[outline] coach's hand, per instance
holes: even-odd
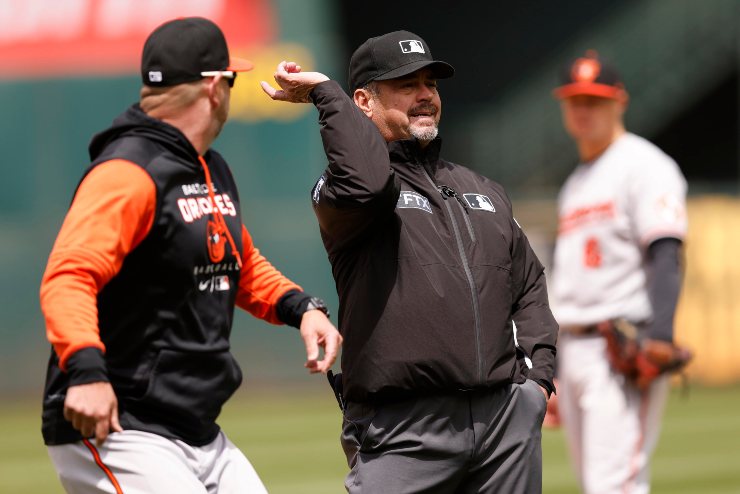
[[[308,310],[303,314],[300,327],[300,333],[306,348],[307,360],[304,366],[312,373],[326,373],[331,367],[336,359],[340,347],[342,343],[342,337],[338,331],[323,312],[319,310]],[[319,347],[324,348],[324,355],[323,359],[319,359]]]
[[[291,102],[296,103],[307,103],[311,101],[309,95],[315,86],[322,82],[329,80],[327,76],[318,72],[301,72],[301,67],[294,62],[289,62],[283,61],[278,66],[274,76],[275,81],[280,89],[273,88],[269,83],[262,81],[261,86],[265,93],[274,100]]]
[[[90,384],[75,385],[68,388],[64,405],[64,418],[72,423],[73,427],[81,433],[83,437],[88,438],[94,436],[99,447],[111,432],[119,432],[123,430],[119,424],[117,399],[110,383],[106,382],[95,382]]]

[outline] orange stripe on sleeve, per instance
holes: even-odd
[[[84,179],[78,189],[52,249],[42,281],[40,292],[41,307],[45,317],[47,338],[53,344],[63,370],[69,357],[81,348],[94,347],[105,350],[99,335],[97,307],[97,294],[120,270],[124,259],[148,234],[153,223],[156,206],[156,187],[151,177],[139,165],[123,160],[112,160],[96,166]]]
[[[239,289],[236,302],[238,306],[258,318],[274,324],[283,324],[277,317],[276,305],[280,297],[293,288],[301,291],[301,287],[297,285],[284,276],[268,261],[260,253],[253,243],[250,235],[245,226],[242,224],[243,252],[243,264],[240,275]]]

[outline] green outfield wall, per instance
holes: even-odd
[[[92,134],[107,127],[115,116],[138,99],[140,80],[135,71],[125,74],[77,77],[70,75],[0,77],[0,133],[4,145],[0,166],[4,189],[0,197],[0,373],[0,392],[40,393],[50,346],[46,341],[38,294],[45,264],[79,178],[88,165],[87,145]],[[275,24],[269,32],[256,42],[231,47],[233,53],[255,61],[256,70],[240,76],[232,94],[232,118],[214,145],[231,164],[240,189],[243,218],[261,252],[278,267],[307,290],[325,297],[335,315],[337,306],[335,290],[310,203],[310,190],[325,165],[314,107],[273,102],[259,89],[259,80],[270,80],[278,61],[294,58],[308,70],[320,70],[337,78],[337,59],[334,21],[324,0],[298,1],[267,1],[242,3],[266,11],[261,13]],[[301,339],[293,328],[272,326],[241,314],[236,319],[233,342],[236,353],[244,369],[245,380],[304,379]],[[222,0],[224,9],[234,8],[235,1]],[[230,19],[238,30],[242,24]]]

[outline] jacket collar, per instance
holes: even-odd
[[[392,162],[396,162],[424,164],[433,164],[438,161],[442,142],[441,138],[437,137],[423,149],[419,145],[417,140],[413,139],[393,141],[388,144],[389,154]]]

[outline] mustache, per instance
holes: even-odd
[[[428,113],[432,115],[436,115],[439,110],[436,106],[430,103],[426,103],[415,107],[409,110],[408,114],[413,115],[421,113]]]

